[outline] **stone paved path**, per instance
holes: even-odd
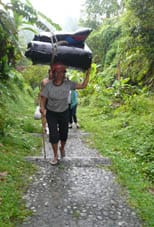
[[[46,137],[47,162],[43,160],[43,155],[40,157],[29,157],[29,160],[37,164],[39,168],[35,176],[32,176],[32,182],[25,196],[24,197],[26,201],[27,207],[33,211],[33,215],[26,220],[20,227],[119,227],[117,226],[126,227],[141,227],[142,225],[135,213],[126,203],[126,199],[119,185],[116,183],[114,175],[105,167],[111,164],[109,160],[99,155],[96,150],[88,148],[81,140],[86,135],[78,129],[71,129],[69,132],[69,138],[66,147],[66,158],[56,166],[49,165],[48,159],[52,157],[50,145]]]

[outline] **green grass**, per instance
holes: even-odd
[[[25,91],[24,95],[21,91],[17,91],[19,97],[12,99],[8,99],[8,97],[3,96],[3,100],[9,104],[5,106],[5,122],[3,122],[4,129],[3,134],[0,138],[0,173],[4,173],[4,177],[0,177],[0,226],[5,227],[12,227],[17,225],[15,224],[22,222],[25,217],[31,213],[25,206],[25,204],[22,198],[23,194],[27,188],[30,181],[30,177],[36,170],[36,166],[26,161],[24,157],[40,154],[41,148],[41,142],[40,138],[33,135],[33,133],[39,133],[41,130],[40,124],[41,125],[40,121],[34,120],[33,116],[35,107],[33,97],[30,97]]]
[[[135,208],[138,214],[142,219],[146,226],[150,227],[154,226],[154,194],[150,193],[150,189],[154,189],[154,138],[154,97],[143,97],[138,96],[131,102],[119,107],[115,110],[111,109],[110,113],[104,114],[101,108],[96,109],[95,106],[84,107],[78,106],[78,112],[81,128],[91,133],[90,134],[87,142],[91,146],[96,148],[103,156],[110,157],[112,163],[111,170],[117,175],[117,180],[128,192],[128,203]]]
[[[154,106],[153,97],[137,96],[127,103],[115,109],[111,108],[107,105],[103,109],[92,105],[88,107],[78,107],[78,111],[81,128],[91,133],[87,141],[89,145],[95,147],[104,156],[110,157],[112,161],[111,169],[117,176],[117,180],[121,185],[124,191],[128,197],[128,202],[137,212],[144,222],[147,227],[154,227],[154,196],[151,192],[154,188],[154,139]],[[22,222],[25,217],[30,215],[30,211],[26,209],[25,204],[22,198],[23,194],[27,188],[30,181],[30,177],[36,170],[36,166],[26,161],[24,157],[40,154],[41,146],[41,139],[32,133],[41,133],[41,122],[33,119],[34,111],[35,107],[34,102],[34,98],[27,93],[17,89],[16,92],[5,93],[0,101],[2,107],[0,110],[0,173],[5,174],[0,179],[0,227],[14,227],[18,223]],[[78,214],[73,215],[78,216]]]

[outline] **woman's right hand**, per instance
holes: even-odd
[[[43,116],[47,115],[46,114],[46,109],[44,107],[40,107],[40,111]]]

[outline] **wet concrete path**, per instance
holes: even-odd
[[[111,165],[110,160],[99,155],[97,151],[89,148],[83,143],[82,138],[87,135],[78,129],[71,129],[69,132],[69,136],[66,148],[66,157],[56,166],[50,165],[48,161],[52,156],[50,144],[48,142],[48,138],[46,138],[47,161],[44,161],[43,156],[37,157],[29,157],[28,160],[35,163],[38,167],[38,172],[32,177],[32,181],[28,190],[24,197],[27,207],[33,211],[33,215],[26,220],[20,227],[119,227],[117,226],[126,227],[141,227],[142,225],[135,213],[126,203],[126,199],[122,190],[116,182],[114,175],[111,171],[107,170],[106,166]]]

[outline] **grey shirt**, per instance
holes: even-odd
[[[40,94],[48,99],[47,105],[47,109],[51,111],[58,112],[63,112],[68,109],[68,98],[70,90],[74,90],[75,88],[76,83],[72,81],[68,80],[64,80],[64,82],[59,86],[54,85],[52,80],[48,82]]]

